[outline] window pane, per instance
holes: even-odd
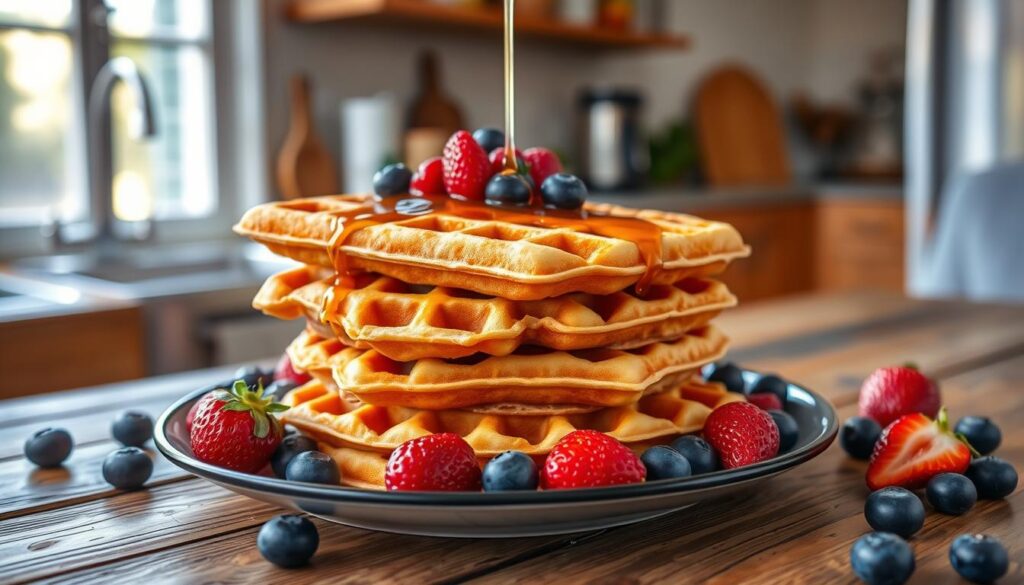
[[[131,136],[131,117],[135,106],[132,95],[121,83],[115,89],[112,96],[114,139],[114,214],[123,219],[198,217],[212,213],[216,207],[214,183],[215,139],[212,123],[212,91],[209,59],[202,49],[194,46],[155,46],[137,42],[121,41],[112,46],[112,56],[128,56],[136,62],[148,81],[153,95],[157,135],[147,139],[137,139]]]
[[[70,83],[73,69],[71,41],[62,33],[42,33],[23,30],[0,31],[0,210],[0,224],[37,223],[55,214],[66,219],[82,219],[85,214],[85,186],[73,177],[80,176],[82,139]]]
[[[107,4],[113,9],[108,21],[112,34],[124,37],[141,38],[154,35],[194,40],[206,36],[208,28],[208,14],[209,6],[207,0],[107,0]]]
[[[71,19],[72,0],[0,0],[0,21],[9,24],[22,24],[58,28],[67,27]]]

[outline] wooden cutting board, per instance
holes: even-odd
[[[304,76],[296,75],[291,79],[291,119],[288,133],[278,155],[277,164],[277,184],[282,198],[289,199],[338,193],[339,179],[332,156],[314,130],[310,105],[309,82]]]
[[[704,79],[698,88],[695,105],[695,116],[703,170],[708,184],[719,187],[736,186],[773,186],[791,184],[791,172],[786,152],[785,137],[780,110],[773,98],[761,81],[745,68],[733,64],[716,69]]]

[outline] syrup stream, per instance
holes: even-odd
[[[503,8],[504,28],[503,32],[504,50],[504,86],[505,129],[504,174],[513,174],[518,172],[518,164],[515,154],[515,114],[514,79],[514,0],[504,0]]]

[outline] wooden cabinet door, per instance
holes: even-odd
[[[904,227],[904,209],[902,200],[838,200],[822,199],[817,206],[817,287],[824,290],[882,289],[901,293],[904,289],[904,256],[905,250]]]
[[[700,216],[733,224],[753,250],[750,257],[733,262],[721,278],[739,298],[741,302],[807,291],[814,286],[814,228],[814,209],[811,203],[796,202],[783,205],[764,204],[760,206],[710,209],[699,212]]]

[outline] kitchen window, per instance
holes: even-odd
[[[56,222],[66,226],[97,220],[99,201],[120,221],[153,220],[158,239],[191,237],[224,229],[239,207],[236,198],[231,196],[242,153],[262,159],[259,139],[239,137],[236,115],[253,114],[253,104],[238,106],[240,96],[260,92],[236,90],[237,73],[258,71],[258,66],[236,66],[232,59],[241,52],[239,43],[258,34],[259,3],[241,0],[0,0],[0,236],[5,237],[3,255],[10,255],[11,232],[21,230],[21,244],[32,237],[42,240],[40,227]],[[139,137],[140,99],[129,83],[114,81],[108,98],[93,91],[98,72],[112,60],[135,65],[147,88],[155,133]],[[99,143],[89,136],[90,119],[99,121]],[[90,110],[106,99],[110,113],[98,116]],[[231,147],[244,139],[251,144],[234,152]],[[248,52],[249,61],[258,61],[259,50]],[[95,176],[105,177],[97,190]],[[161,224],[173,225],[175,229],[161,229]]]

